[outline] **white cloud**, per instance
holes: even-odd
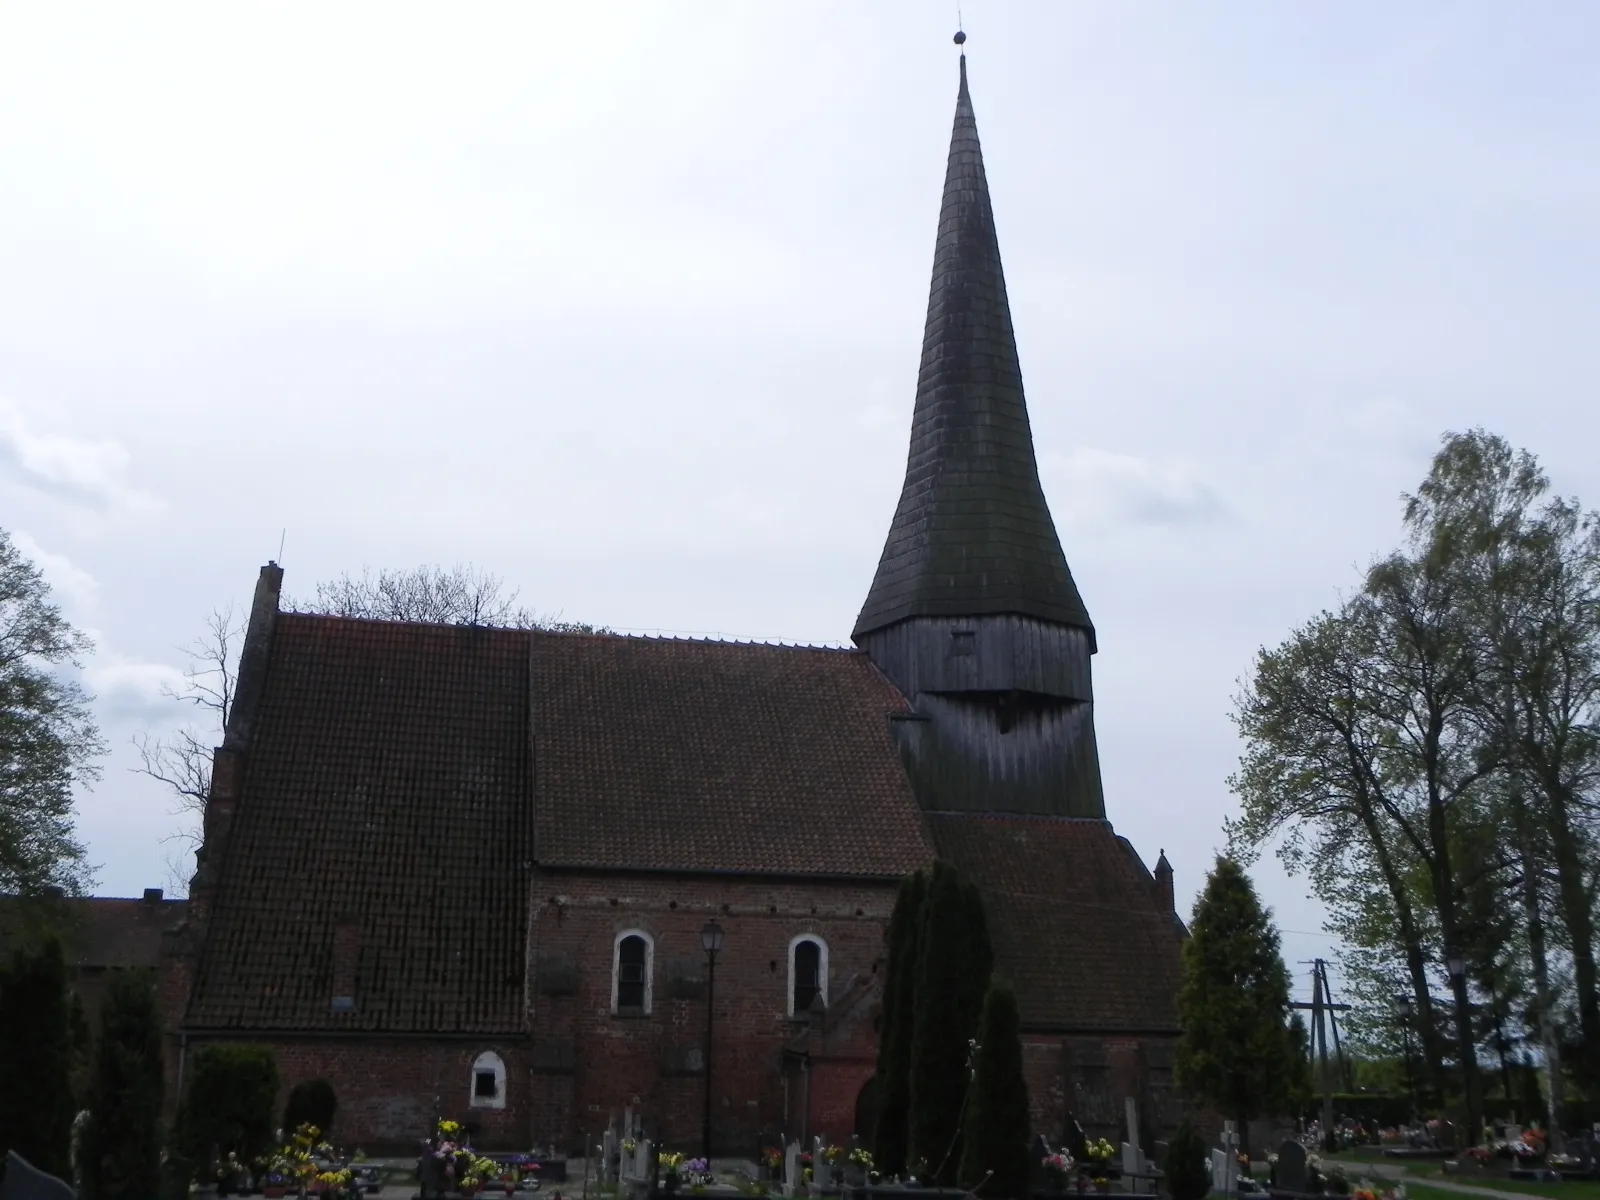
[[[18,405],[0,398],[0,469],[33,488],[98,507],[141,510],[157,507],[154,499],[130,485],[125,478],[130,455],[120,444],[112,441],[95,441],[68,434],[35,430]]]
[[[45,550],[30,533],[22,530],[12,531],[12,539],[18,550],[40,570],[55,599],[59,600],[69,619],[80,625],[92,617],[98,598],[99,582],[90,572],[78,566],[65,556]]]
[[[182,672],[171,664],[143,661],[114,654],[100,653],[87,663],[84,675],[87,687],[96,698],[97,713],[104,719],[133,721],[142,724],[176,724],[191,714],[189,709],[170,698],[168,691],[181,691],[185,682]]]
[[[1064,522],[1075,523],[1086,520],[1102,523],[1108,520],[1146,526],[1189,527],[1228,521],[1233,515],[1220,493],[1194,465],[1172,458],[1145,458],[1085,447],[1067,456],[1048,454],[1041,455],[1041,472],[1060,498],[1052,503],[1052,509]]]

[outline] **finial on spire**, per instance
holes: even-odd
[[[958,46],[963,46],[968,37],[963,31],[958,29],[953,38],[954,43]]]

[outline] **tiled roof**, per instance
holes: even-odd
[[[551,635],[534,637],[533,667],[537,858],[542,865],[688,869],[900,877],[932,858],[915,801],[889,730],[888,713],[907,710],[906,702],[861,652],[768,645]]]
[[[63,909],[62,944],[67,966],[79,969],[155,968],[159,963],[162,933],[183,920],[186,906],[185,900],[155,900],[97,897],[60,900]],[[15,898],[0,898],[0,950],[6,947],[22,928],[17,919]]]
[[[889,730],[888,714],[906,703],[860,652],[399,624],[285,614],[277,618],[261,699],[244,755],[242,783],[187,1022],[193,1028],[509,1032],[523,1025],[526,865],[898,876],[933,857]],[[354,1012],[333,1013],[332,997],[353,992]]]
[[[1093,636],[1092,626],[1070,571],[1040,483],[994,219],[963,59],[935,253],[905,481],[874,580],[855,626],[856,637],[912,617],[965,617],[1012,613],[1084,628]]]
[[[265,684],[245,755],[242,785],[187,1019],[190,1027],[264,1030],[338,1028],[414,1031],[506,1032],[521,1028],[523,1015],[526,864],[531,856],[526,632],[384,623],[284,614],[277,619]],[[331,998],[349,988],[356,1011],[332,1013]]]
[[[1175,917],[1159,909],[1154,882],[1127,843],[1104,822],[1084,819],[932,813],[929,822],[939,854],[977,884],[986,901],[998,972],[1014,982],[1024,1026],[1055,1029],[1177,1031],[1175,1001],[1181,973],[1181,937]]]

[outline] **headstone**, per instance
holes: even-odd
[[[601,1170],[603,1183],[608,1186],[615,1184],[618,1170],[618,1137],[614,1126],[608,1126],[603,1136],[601,1147],[601,1155],[602,1161]]]
[[[1299,1141],[1285,1140],[1279,1146],[1275,1190],[1302,1193],[1309,1191],[1309,1178],[1305,1148]]]
[[[1140,1134],[1138,1106],[1136,1099],[1132,1097],[1125,1097],[1125,1121],[1127,1129],[1127,1142],[1136,1148],[1142,1148],[1142,1142]]]
[[[1224,1128],[1219,1140],[1224,1158],[1223,1165],[1223,1192],[1230,1194],[1235,1192],[1238,1174],[1238,1153],[1239,1137],[1234,1121],[1224,1121]]]
[[[1519,1125],[1509,1124],[1505,1126],[1504,1140],[1509,1143],[1515,1143],[1521,1141],[1523,1130]]]
[[[1222,1150],[1218,1149],[1211,1152],[1211,1171],[1212,1179],[1211,1190],[1216,1193],[1226,1194],[1229,1188],[1228,1155]]]
[[[812,1154],[813,1166],[813,1192],[819,1192],[832,1186],[832,1167],[826,1157],[827,1146],[821,1137],[814,1137]]]
[[[793,1141],[786,1148],[784,1158],[784,1174],[783,1179],[784,1195],[791,1197],[795,1195],[801,1182],[800,1155],[801,1151],[799,1141]]]

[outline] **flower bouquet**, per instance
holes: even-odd
[[[1071,1155],[1062,1150],[1043,1157],[1041,1164],[1046,1185],[1052,1191],[1063,1191],[1068,1181],[1072,1178],[1077,1164]]]
[[[685,1163],[685,1156],[680,1152],[670,1152],[664,1151],[658,1153],[657,1160],[662,1173],[662,1189],[668,1192],[676,1191],[681,1181],[681,1173]]]

